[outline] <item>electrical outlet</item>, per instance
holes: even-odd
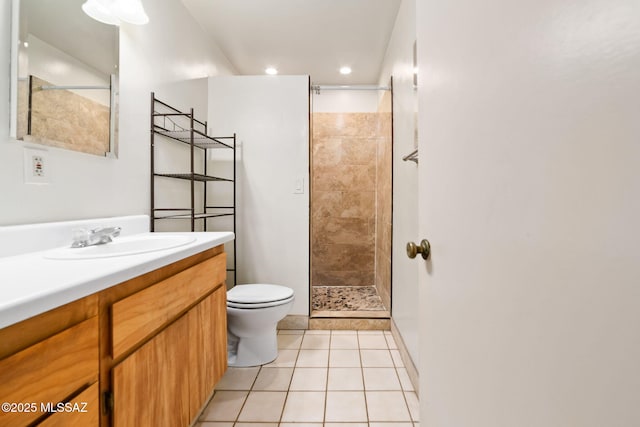
[[[46,150],[30,148],[24,148],[24,182],[27,184],[46,184],[50,183],[50,165],[48,159],[48,153]]]
[[[32,164],[31,171],[33,176],[42,177],[46,176],[45,175],[44,160],[42,156],[36,155],[32,155]]]

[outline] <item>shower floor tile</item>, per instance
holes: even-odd
[[[361,311],[385,311],[382,301],[377,292],[375,287],[371,286],[312,286],[312,309],[315,311],[344,311],[348,312]]]

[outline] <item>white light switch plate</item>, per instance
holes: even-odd
[[[294,185],[294,194],[304,194],[304,177],[296,177]]]

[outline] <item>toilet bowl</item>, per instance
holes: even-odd
[[[228,360],[228,367],[244,367],[262,365],[273,361],[277,356],[277,323],[287,315],[290,310],[294,300],[294,293],[292,289],[280,285],[264,284],[251,284],[247,285],[237,285],[227,292]]]

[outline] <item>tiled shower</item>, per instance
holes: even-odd
[[[312,112],[311,171],[311,297],[312,317],[389,317],[391,299],[391,154],[392,150],[391,93],[387,90],[380,99],[377,112]]]

